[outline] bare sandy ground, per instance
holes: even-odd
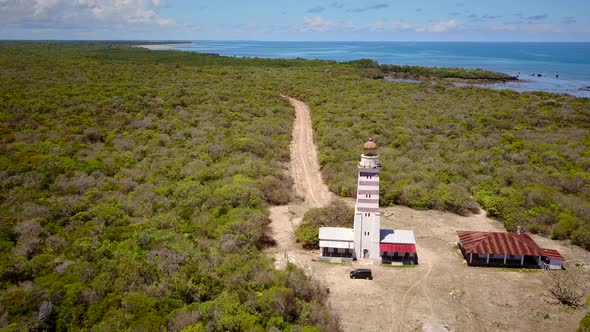
[[[294,241],[293,231],[308,207],[325,204],[331,196],[324,193],[315,197],[310,193],[308,184],[323,186],[317,163],[315,147],[294,134],[292,146],[292,170],[309,166],[306,171],[293,171],[298,193],[305,198],[305,203],[271,208],[271,227],[278,245],[268,251],[275,257],[277,268],[284,268],[287,261],[293,262],[330,289],[330,304],[334,312],[340,316],[342,329],[348,331],[574,331],[587,309],[570,309],[559,304],[549,296],[546,287],[546,272],[539,270],[526,271],[505,269],[469,267],[455,248],[457,239],[456,230],[475,230],[504,231],[502,224],[486,217],[485,212],[467,217],[436,211],[418,211],[399,206],[382,208],[382,228],[411,229],[415,232],[420,265],[416,267],[394,267],[375,265],[363,261],[350,264],[330,264],[317,261],[319,252],[302,250]],[[565,241],[554,241],[533,235],[534,239],[542,246],[559,250],[570,266],[576,263],[584,266],[586,281],[590,283],[590,253],[579,247],[570,245]],[[375,280],[350,280],[348,272],[357,267],[370,267],[373,271]],[[296,123],[309,129],[296,129],[310,132],[309,111],[300,101],[290,100],[297,111],[307,112],[307,120],[299,120],[299,112]],[[352,206],[355,200],[347,199]]]
[[[290,169],[294,181],[297,194],[305,199],[305,204],[310,207],[320,207],[328,204],[332,198],[332,194],[322,179],[316,151],[317,151],[313,138],[313,133],[311,119],[311,112],[308,106],[304,103],[296,99],[287,97],[287,98],[296,111],[296,117],[294,125],[292,142],[291,143],[291,162]]]

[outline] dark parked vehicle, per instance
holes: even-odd
[[[357,269],[350,272],[350,278],[353,279],[367,279],[371,280],[373,279],[372,272],[370,269]]]

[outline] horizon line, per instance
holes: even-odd
[[[344,43],[348,42],[355,43],[435,43],[590,43],[590,41],[541,41],[519,40],[518,41],[504,40],[477,41],[473,40],[463,40],[459,41],[455,40],[368,40],[283,40],[243,39],[8,39],[0,38],[0,42],[12,41],[13,42],[99,42],[181,42],[185,43],[198,41],[217,42],[304,42],[320,42],[333,43],[337,42]]]

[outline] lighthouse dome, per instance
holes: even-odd
[[[369,138],[367,142],[364,143],[363,148],[366,150],[372,150],[377,149],[377,145],[376,144],[373,140],[372,138]]]
[[[369,138],[367,142],[363,144],[364,152],[361,156],[361,160],[359,163],[359,168],[381,168],[381,163],[377,151],[377,146],[373,139]]]

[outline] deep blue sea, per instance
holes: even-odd
[[[419,65],[421,66],[479,68],[507,73],[514,76],[518,75],[522,82],[486,85],[493,88],[513,89],[519,91],[544,91],[570,94],[590,98],[590,91],[583,91],[578,89],[590,86],[590,43],[548,43],[498,42],[483,43],[473,42],[291,42],[257,41],[193,41],[192,44],[157,45],[151,49],[172,49],[186,51],[203,52],[242,57],[288,58],[322,59],[327,60],[346,61],[369,58],[384,64]]]

